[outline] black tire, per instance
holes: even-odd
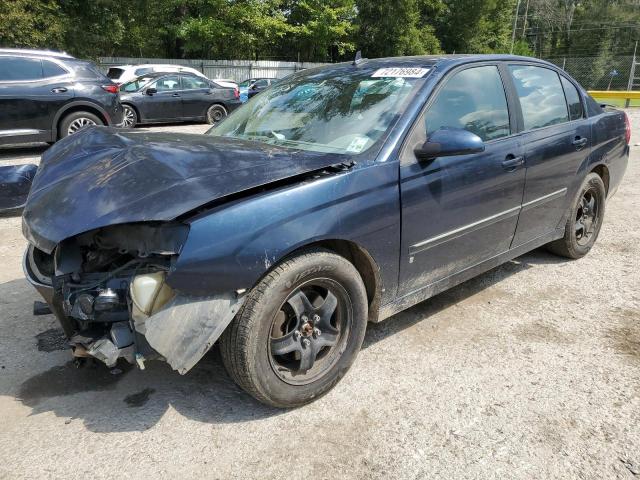
[[[606,196],[605,186],[600,176],[595,173],[589,173],[583,182],[571,204],[563,238],[547,244],[546,249],[555,254],[572,259],[577,259],[583,257],[590,251],[598,236],[604,219]]]
[[[59,124],[59,138],[64,138],[88,126],[97,125],[101,126],[105,124],[99,117],[92,113],[84,111],[76,111],[65,116]],[[76,124],[78,128],[76,129]]]
[[[123,119],[122,128],[133,128],[137,125],[138,121],[138,116],[135,108],[127,104],[123,104]]]
[[[206,120],[208,124],[215,124],[219,122],[225,118],[228,114],[227,110],[223,105],[219,104],[215,104],[210,106],[207,110],[206,115]]]
[[[366,330],[368,306],[365,288],[357,269],[345,258],[326,250],[315,249],[306,251],[281,263],[265,276],[249,293],[240,311],[221,337],[220,345],[223,362],[231,378],[243,389],[258,400],[268,405],[281,408],[297,407],[308,403],[327,393],[346,373],[354,361],[361,346]],[[274,345],[287,339],[297,348],[280,355],[273,352]],[[308,315],[297,315],[299,303],[300,293],[309,300],[316,294],[315,300],[306,305],[315,309],[303,309]],[[323,309],[329,312],[332,324],[325,329]],[[314,357],[308,370],[302,368],[303,356],[308,359]],[[297,319],[312,317],[315,324],[310,321],[301,324]],[[328,338],[336,340],[332,346],[324,345]],[[272,336],[277,328],[286,326],[279,334]],[[291,319],[286,319],[286,311],[293,312]],[[335,302],[328,302],[331,291]],[[334,308],[326,307],[327,303],[335,303]],[[323,287],[327,287],[326,295],[323,299]]]

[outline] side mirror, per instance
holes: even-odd
[[[151,88],[147,88],[145,92],[147,95],[151,96],[157,93],[157,89],[152,87]]]
[[[429,160],[440,157],[471,154],[483,152],[485,149],[484,143],[480,137],[464,129],[446,128],[441,128],[431,134],[427,141],[420,147],[414,150],[415,157],[421,160]]]
[[[255,83],[250,86],[250,90],[254,91],[258,89],[256,88],[258,88],[256,84]]]

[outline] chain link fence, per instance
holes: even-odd
[[[542,58],[563,69],[580,83],[586,90],[627,90],[633,62],[633,55],[627,56],[594,56],[568,57],[558,57]],[[633,90],[640,90],[640,81],[636,81]],[[640,76],[640,68],[638,68],[634,75]]]

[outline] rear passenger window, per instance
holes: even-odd
[[[21,57],[0,57],[0,81],[23,81],[38,80],[43,78],[42,67],[41,60]]]
[[[183,85],[183,89],[206,89],[210,88],[209,83],[205,80],[201,78],[192,77],[188,76],[182,76]]]
[[[574,85],[570,81],[563,77],[561,77],[562,85],[563,86],[569,110],[570,119],[573,120],[579,119],[583,117],[583,108],[580,96],[578,91]]]
[[[43,60],[42,63],[43,74],[45,78],[53,77],[67,74],[68,72],[64,69],[58,65],[51,61]]]
[[[453,75],[441,90],[425,115],[425,122],[427,138],[434,132],[443,127],[465,129],[477,135],[485,141],[501,138],[510,135],[510,129],[508,108],[504,89],[497,66],[483,66],[466,69]]]
[[[511,65],[509,68],[512,74],[522,110],[525,130],[540,128],[565,122],[569,120],[565,98],[558,74],[554,71],[543,67]]]

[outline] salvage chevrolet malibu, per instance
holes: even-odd
[[[23,231],[30,244],[24,262],[25,275],[42,295],[62,326],[75,357],[96,357],[111,366],[122,358],[143,368],[148,360],[162,359],[183,375],[219,340],[224,366],[236,383],[260,401],[278,407],[300,406],[326,393],[346,374],[363,342],[367,321],[377,322],[541,245],[564,257],[579,259],[593,247],[603,222],[606,200],[616,191],[628,163],[630,126],[625,113],[598,105],[568,74],[548,63],[523,57],[475,55],[364,60],[300,72],[267,89],[203,135],[134,132],[94,127],[63,140],[44,154],[24,210]]]

